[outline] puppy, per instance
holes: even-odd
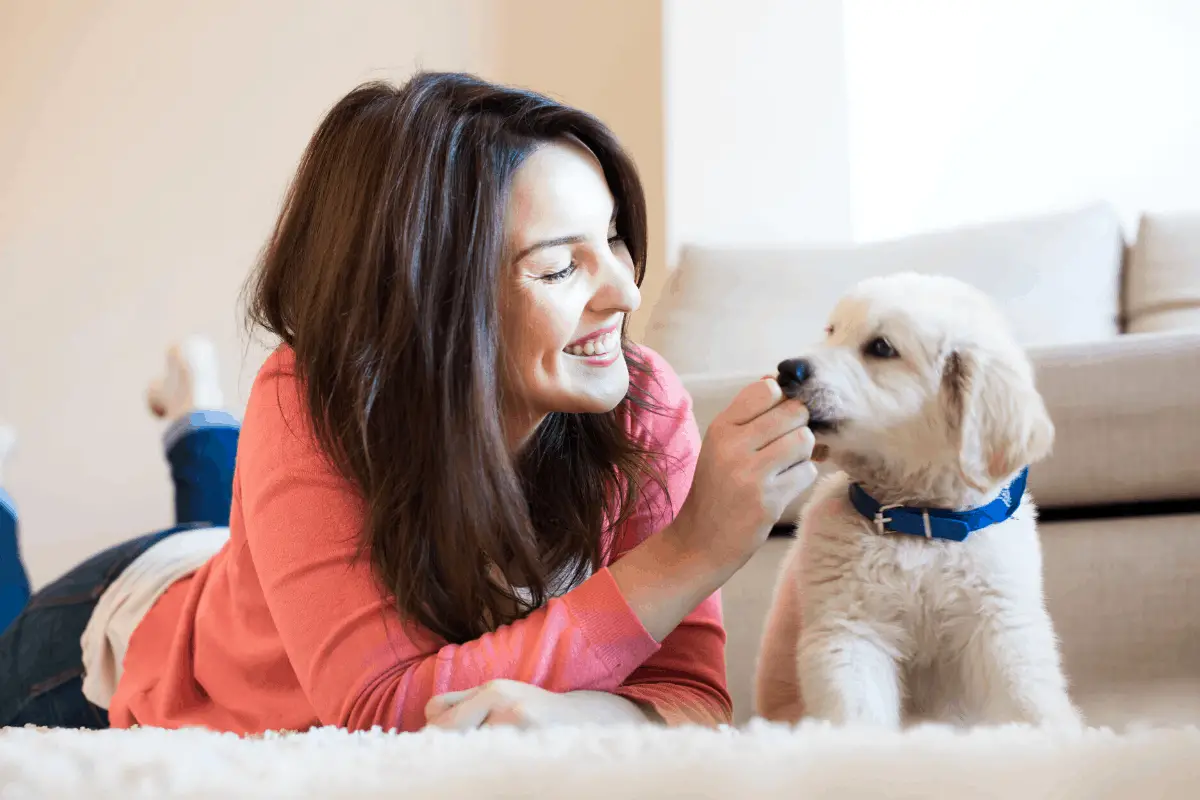
[[[830,319],[825,341],[803,356],[779,364],[783,391],[807,404],[815,439],[840,471],[820,481],[800,517],[797,539],[781,574],[759,664],[759,682],[781,653],[792,654],[802,713],[839,724],[870,724],[891,727],[922,720],[972,724],[1013,722],[1074,727],[1082,722],[1068,695],[1055,633],[1043,600],[1042,565],[1034,502],[1025,489],[1026,468],[1049,454],[1055,431],[1035,384],[1031,366],[1000,313],[982,292],[954,279],[906,273],[864,281],[839,302]]]

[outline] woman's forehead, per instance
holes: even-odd
[[[590,234],[598,227],[607,227],[612,217],[614,200],[598,160],[582,146],[564,142],[553,142],[541,146],[527,158],[515,174],[506,217],[506,230],[515,249],[519,250],[534,242],[574,235]]]

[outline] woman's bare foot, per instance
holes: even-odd
[[[208,338],[200,336],[191,336],[169,348],[167,353],[165,374],[150,385],[147,392],[147,399],[150,410],[156,416],[170,420],[175,420],[195,410],[220,410],[225,406],[220,385],[218,361],[215,346]]]

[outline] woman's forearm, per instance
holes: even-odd
[[[706,598],[719,589],[741,565],[712,557],[683,546],[684,538],[695,542],[695,537],[681,535],[680,527],[690,524],[686,519],[678,518],[672,524],[658,534],[647,539],[612,565],[609,569],[622,594],[647,631],[656,641],[661,642]]]

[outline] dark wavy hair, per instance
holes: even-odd
[[[505,278],[504,217],[514,173],[534,149],[552,140],[576,140],[596,155],[616,202],[616,226],[632,257],[639,287],[645,271],[647,229],[644,193],[633,163],[606,126],[593,116],[530,91],[498,86],[466,74],[420,73],[401,87],[375,82],[358,87],[337,103],[319,125],[303,156],[264,254],[248,285],[248,321],[276,335],[293,350],[312,428],[334,467],[362,493],[366,514],[361,550],[404,619],[418,623],[449,642],[466,642],[526,614],[546,600],[556,578],[580,579],[604,557],[613,529],[635,513],[647,479],[664,485],[648,444],[631,433],[630,417],[637,408],[655,410],[646,382],[652,370],[621,334],[632,387],[616,410],[602,414],[550,414],[518,454],[510,452],[499,411],[503,390],[500,287]]]

